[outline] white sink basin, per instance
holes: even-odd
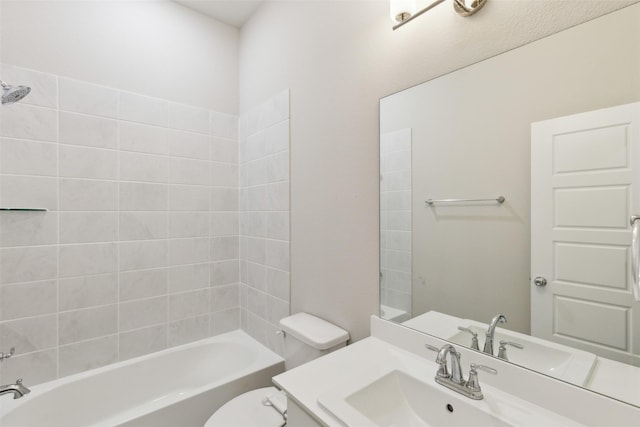
[[[535,371],[584,387],[588,382],[597,360],[597,356],[591,353],[554,343],[550,341],[507,330],[497,325],[494,336],[494,354],[498,354],[499,340],[516,342],[524,346],[524,350],[508,346],[507,350],[508,360],[513,363]],[[483,350],[485,335],[488,325],[468,319],[463,319],[437,312],[431,311],[403,323],[405,325],[466,347],[471,347],[471,335],[466,332],[458,331],[458,326],[466,327],[478,334],[479,348]]]
[[[401,371],[396,370],[389,373],[346,398],[346,403],[351,406],[371,421],[373,425],[382,427],[395,426],[468,426],[468,420],[473,420],[475,425],[489,425],[497,427],[506,427],[512,425],[506,423],[491,415],[463,402],[458,402],[433,385],[421,381]]]
[[[458,426],[495,427],[541,427],[570,427],[581,426],[575,422],[489,386],[483,386],[484,399],[477,401],[466,397],[436,383],[434,379],[437,364],[413,356],[399,353],[382,364],[365,368],[358,372],[348,375],[343,384],[336,387],[330,392],[318,397],[318,403],[345,426],[362,427],[438,427],[443,426],[454,427]]]
[[[507,357],[511,362],[547,375],[581,386],[585,386],[598,358],[594,354],[561,345],[545,340],[497,328],[494,334],[494,354],[498,355],[499,342],[503,340],[520,344],[525,348],[520,349],[507,345]],[[481,350],[484,346],[486,327],[467,320],[462,320],[460,326],[466,327],[478,334],[479,346]],[[471,334],[461,331],[445,339],[454,343],[469,347],[471,342]]]

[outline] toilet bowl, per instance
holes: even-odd
[[[288,370],[345,346],[349,338],[348,332],[324,320],[306,313],[298,313],[280,320],[280,324],[284,337],[285,369]],[[250,391],[235,398],[226,403],[211,416],[204,427],[280,427],[286,425],[286,396],[275,387],[267,387]]]
[[[220,427],[224,426],[231,427],[281,427],[286,424],[286,420],[280,410],[286,411],[286,396],[275,387],[266,387],[247,392],[229,401],[211,416],[204,427]],[[280,408],[275,407],[270,403],[265,402],[266,397],[271,402],[276,399],[280,399],[284,407]]]

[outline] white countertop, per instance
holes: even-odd
[[[318,397],[335,390],[336,386],[349,380],[349,374],[384,363],[398,349],[429,359],[436,355],[424,349],[426,343],[439,347],[445,342],[407,328],[372,316],[372,336],[273,378],[274,383],[284,390],[290,398],[315,418],[321,424],[330,427],[339,427],[343,425],[318,403]],[[619,427],[637,427],[640,419],[640,409],[599,395],[594,393],[499,360],[468,349],[457,347],[462,354],[463,368],[467,372],[469,362],[490,365],[498,370],[498,375],[484,375],[483,380],[486,385],[498,388],[519,398],[563,416],[569,417],[586,426],[600,427],[604,425],[615,425]],[[424,375],[435,375],[434,371]]]
[[[357,367],[361,369],[378,364],[388,357],[389,345],[383,341],[373,337],[368,337],[336,352],[328,354],[310,363],[303,365],[279,375],[273,378],[273,382],[287,393],[288,397],[295,401],[308,412],[313,415],[316,420],[329,427],[339,427],[343,425],[318,404],[318,396],[330,391]],[[364,361],[362,355],[366,355]]]

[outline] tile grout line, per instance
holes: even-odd
[[[117,217],[116,228],[117,241],[116,260],[116,360],[121,361],[122,357],[120,345],[121,337],[120,320],[120,283],[121,261],[121,246],[120,242],[121,236],[120,220],[121,216],[120,195],[121,191],[121,163],[120,165],[121,151],[120,149],[121,145],[121,92],[118,90],[117,95],[116,116],[117,114],[116,131],[116,173],[117,179],[116,190],[117,194],[116,203],[116,213]]]
[[[60,149],[60,86],[59,77],[55,76],[56,88],[56,166],[57,216],[56,245],[56,285],[57,289],[56,320],[56,370],[56,379],[60,377],[60,318],[59,320],[60,312],[60,253],[61,230],[60,223],[61,219],[60,208]]]
[[[212,303],[213,293],[211,289],[211,284],[212,280],[211,273],[213,263],[212,262],[212,233],[213,235],[212,224],[213,215],[212,210],[212,178],[214,165],[212,161],[212,128],[211,124],[212,120],[212,113],[210,109],[208,112],[208,138],[209,168],[208,209],[208,234],[209,238],[208,251],[208,291],[207,312],[209,317],[208,328],[208,336],[212,336],[214,329],[212,311]]]
[[[166,269],[166,280],[165,299],[166,303],[165,324],[165,348],[170,348],[170,317],[171,313],[170,304],[171,300],[170,295],[170,270],[169,261],[170,253],[169,240],[167,239]],[[171,195],[170,189],[172,184],[172,166],[171,168],[173,152],[170,142],[167,147],[167,154],[169,159],[167,163],[167,182],[166,195],[167,199],[165,225],[165,236],[170,236],[170,218],[172,210]],[[169,124],[169,107],[167,107],[167,128]]]
[[[58,216],[56,220],[56,309],[55,318],[56,324],[56,335],[55,339],[56,353],[56,372],[55,377],[60,379],[60,221],[61,217],[60,212],[60,82],[58,76],[55,77],[56,87],[56,105],[55,109],[56,115],[56,191],[56,213]]]

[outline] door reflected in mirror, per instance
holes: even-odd
[[[632,298],[630,215],[640,215],[640,185],[634,181],[640,177],[640,106],[640,84],[640,3],[384,98],[380,102],[381,317],[469,347],[476,333],[479,351],[483,351],[489,324],[496,314],[503,313],[508,322],[496,326],[493,339],[493,354],[543,374],[640,406],[640,304]]]

